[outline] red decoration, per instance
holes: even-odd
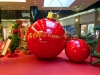
[[[97,52],[100,53],[100,30],[99,32],[98,41]]]
[[[18,30],[16,29],[14,30],[13,31],[14,34],[18,33]]]
[[[44,18],[45,19],[41,19],[32,24],[28,30],[26,37],[27,44],[29,49],[36,57],[46,59],[53,58],[57,56],[57,55],[61,53],[61,52],[65,46],[66,45],[65,32],[63,28],[60,24],[61,23],[59,23],[55,20]]]
[[[16,20],[16,22],[20,24],[18,27],[18,34],[21,39],[21,32],[22,34],[21,28],[23,28],[22,25],[22,20]]]
[[[82,62],[87,59],[90,53],[90,48],[89,47],[85,41],[81,39],[73,39],[69,41],[66,46],[66,51],[65,52],[68,58],[73,61],[76,62]]]
[[[19,55],[14,53],[12,53],[6,57],[12,58],[19,57]]]

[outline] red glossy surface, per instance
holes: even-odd
[[[57,55],[61,53],[61,52],[65,46],[66,45],[65,32],[63,28],[57,21],[51,19],[43,18],[45,19],[41,19],[32,24],[30,28],[28,30],[26,37],[27,44],[29,49],[36,57],[41,58],[47,59],[56,57]]]
[[[99,32],[98,41],[97,52],[100,53],[100,30]]]
[[[73,39],[69,41],[66,46],[66,51],[65,52],[68,58],[73,61],[76,62],[82,62],[87,59],[90,53],[90,48],[89,47],[85,41],[81,39]]]
[[[17,33],[18,31],[16,28],[14,31],[13,29],[13,33]]]

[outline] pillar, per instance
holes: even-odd
[[[76,16],[75,19],[75,26],[78,38],[80,35],[81,30],[80,23],[80,16]]]
[[[31,24],[35,22],[36,20],[37,22],[38,16],[38,7],[36,6],[31,6],[30,9],[30,20]]]
[[[95,25],[100,25],[100,9],[96,11],[95,12]]]
[[[0,24],[1,22],[1,6],[0,8]]]

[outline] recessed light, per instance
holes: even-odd
[[[24,8],[26,7],[21,7]]]
[[[83,2],[82,4],[84,4]]]
[[[74,20],[77,22],[78,20],[79,19]]]
[[[97,9],[100,11],[100,8]]]
[[[9,8],[11,8],[10,6]]]

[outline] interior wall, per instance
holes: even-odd
[[[65,19],[60,21],[60,23],[62,26],[73,25],[74,25],[74,18],[68,18],[70,19]]]
[[[95,12],[91,13],[90,13],[83,15],[80,16],[80,24],[88,23],[95,22]]]
[[[72,18],[61,20],[60,22],[62,26],[73,25],[75,25],[76,31],[78,36],[80,36],[81,28],[81,24],[95,23],[96,18],[96,14],[97,13],[93,12],[88,14],[77,16]],[[77,22],[76,20],[77,18]]]
[[[80,36],[80,29],[81,31],[80,26],[80,16],[76,16],[74,21],[77,34],[77,36]]]
[[[95,25],[100,25],[100,10],[96,11],[96,14]]]
[[[8,26],[9,21],[2,21],[2,24],[3,28],[7,28]]]
[[[98,17],[97,15],[97,21],[100,21],[100,8],[97,12]]]

